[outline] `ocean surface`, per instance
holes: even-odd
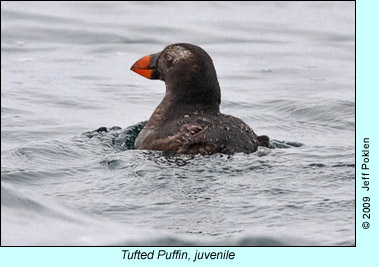
[[[117,246],[136,245],[289,246],[353,246],[355,240],[355,2],[63,2],[2,2],[1,7],[1,245],[62,245]],[[221,112],[240,118],[252,127],[257,134],[270,136],[277,149],[261,148],[254,154],[216,155],[207,156],[169,155],[160,152],[131,149],[134,139],[163,97],[166,89],[162,81],[145,79],[129,70],[132,64],[143,56],[160,51],[169,44],[180,42],[192,43],[204,48],[212,57],[218,76],[222,94]]]

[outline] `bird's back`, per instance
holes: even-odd
[[[163,124],[158,130],[150,129],[148,124],[144,138],[140,143],[140,148],[166,151],[170,151],[176,153],[195,154],[199,153],[204,154],[223,153],[230,154],[238,152],[250,153],[255,152],[260,144],[260,140],[250,127],[241,120],[232,116],[219,113],[217,114],[188,114],[176,118]]]

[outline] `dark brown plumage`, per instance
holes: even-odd
[[[166,94],[162,101],[155,110],[148,122],[135,141],[135,148],[167,151],[178,153],[194,154],[198,153],[203,154],[224,153],[229,154],[240,152],[250,153],[256,151],[258,146],[272,147],[267,136],[257,136],[251,128],[241,120],[232,116],[223,114],[219,112],[220,96],[220,90],[215,69],[212,61],[208,54],[200,47],[194,45],[181,43],[167,46],[162,52],[147,56],[137,61],[131,69],[143,76],[152,79],[159,79],[165,81],[166,87]]]

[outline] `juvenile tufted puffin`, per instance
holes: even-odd
[[[190,154],[208,154],[219,153],[232,154],[238,152],[251,153],[256,151],[258,146],[272,147],[267,136],[257,136],[250,127],[238,118],[220,113],[219,107],[220,103],[220,89],[215,69],[211,57],[201,48],[191,44],[179,43],[169,45],[161,52],[143,57],[133,64],[131,70],[149,79],[159,79],[164,81],[166,85],[166,93],[162,101],[155,110],[144,128],[137,137],[135,143],[135,148]]]

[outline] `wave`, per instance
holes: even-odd
[[[1,242],[3,246],[310,246],[333,245],[315,241],[302,237],[260,235],[249,233],[241,234],[229,239],[210,240],[209,238],[195,238],[184,235],[175,235],[159,230],[137,228],[131,225],[108,220],[98,216],[88,215],[82,212],[66,207],[50,198],[37,195],[28,190],[14,187],[7,183],[1,183],[1,204],[2,212],[1,221],[2,225],[1,232]],[[348,246],[355,245],[349,241],[338,244]]]

